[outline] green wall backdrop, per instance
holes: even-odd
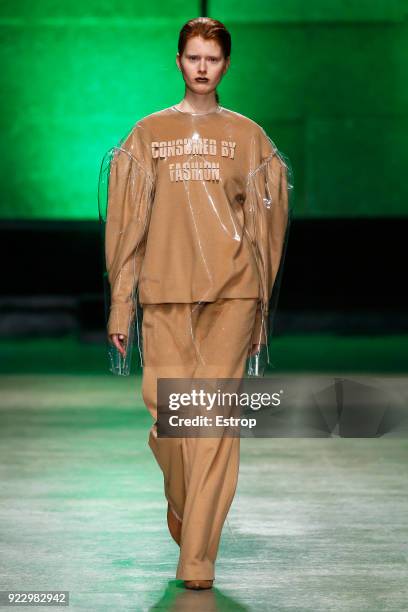
[[[405,70],[408,47],[407,0],[264,0],[213,0],[208,3],[208,15],[222,21],[231,31],[233,44],[230,70],[218,89],[222,105],[247,115],[262,125],[293,164],[296,191],[295,210],[296,217],[406,216],[408,189],[405,179],[408,159],[408,83]],[[148,4],[140,0],[20,1],[16,3],[9,0],[0,4],[1,56],[2,190],[0,217],[6,219],[97,219],[97,180],[100,162],[105,151],[119,140],[140,117],[182,100],[185,85],[175,63],[179,30],[185,21],[200,14],[200,4],[174,0]]]

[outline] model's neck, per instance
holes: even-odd
[[[182,101],[175,105],[177,109],[183,112],[200,113],[206,113],[217,110],[219,106],[216,100],[215,95],[208,96],[198,96],[191,94],[186,93],[186,94]]]

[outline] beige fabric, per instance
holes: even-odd
[[[245,116],[222,107],[220,112],[197,115],[181,112],[170,107],[149,115],[137,122],[116,152],[111,164],[109,180],[109,201],[106,224],[106,261],[111,290],[111,308],[107,332],[127,334],[134,312],[134,294],[137,286],[141,304],[210,302],[220,298],[259,298],[255,331],[260,329],[262,307],[263,316],[267,314],[269,300],[280,261],[288,213],[288,201],[286,168],[273,143],[258,124]]]
[[[184,303],[144,305],[143,322],[144,365],[142,389],[143,399],[155,422],[157,418],[157,378],[242,378],[256,313],[257,299],[220,299],[208,304],[190,304]],[[157,438],[154,422],[149,435],[149,445],[163,473],[165,495],[175,514],[183,519],[180,553],[176,579],[214,579],[214,569],[222,528],[235,493],[238,477],[240,439],[231,437],[215,438]]]

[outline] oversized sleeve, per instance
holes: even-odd
[[[272,319],[276,305],[279,288],[278,275],[282,265],[288,236],[288,232],[291,213],[290,206],[290,196],[293,185],[291,165],[288,158],[280,152],[262,129],[258,140],[253,144],[252,168],[248,176],[247,187],[247,214],[249,221],[249,230],[257,261],[261,293],[254,324],[251,344],[264,345],[260,350],[266,350],[266,359],[269,364],[269,355],[268,346],[272,330]]]
[[[125,140],[109,150],[102,164],[99,185],[100,198],[99,209],[103,232],[105,280],[106,278],[105,305],[107,334],[124,334],[130,343],[133,338],[137,301],[136,291],[141,267],[143,260],[155,185],[154,172],[150,155],[149,140],[144,129],[136,125]],[[111,353],[118,350],[110,347]],[[115,355],[115,364],[119,356]],[[118,369],[114,365],[111,370]]]

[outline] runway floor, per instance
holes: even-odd
[[[53,342],[43,344],[43,354],[34,344],[2,345],[1,404],[1,487],[0,491],[1,555],[1,590],[69,590],[71,610],[272,611],[406,611],[408,598],[408,502],[407,437],[357,438],[282,438],[242,439],[239,487],[224,529],[216,567],[215,589],[205,592],[189,592],[175,578],[178,548],[168,535],[162,477],[146,441],[151,419],[141,399],[141,376],[117,377],[98,369],[100,349],[81,350],[81,359],[69,363],[70,348],[62,342],[51,360]],[[303,355],[307,348],[299,345],[298,354]]]

